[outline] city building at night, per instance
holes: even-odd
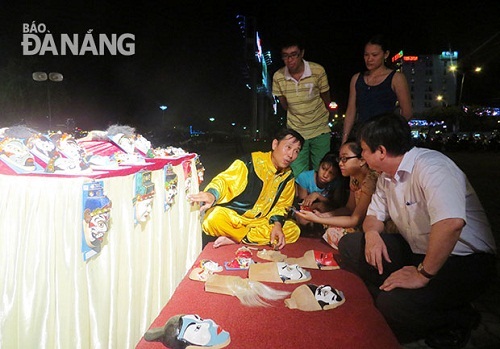
[[[402,50],[392,58],[393,65],[403,73],[408,81],[414,114],[417,116],[424,116],[434,107],[448,106],[457,104],[459,95],[459,91],[460,76],[455,69],[458,57],[458,52],[443,52],[439,54],[404,55]]]

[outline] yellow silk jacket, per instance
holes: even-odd
[[[295,194],[294,177],[290,167],[281,172],[277,171],[271,160],[271,152],[253,152],[252,154],[234,161],[229,168],[218,175],[206,186],[205,191],[213,194],[216,198],[215,205],[226,207],[249,219],[268,217],[269,223],[280,222],[283,227],[288,208],[292,206]]]

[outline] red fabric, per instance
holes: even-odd
[[[194,153],[189,153],[178,157],[145,159],[146,163],[145,164],[130,166],[122,166],[117,170],[110,171],[102,170],[95,170],[92,172],[84,172],[80,174],[43,173],[28,173],[18,174],[6,164],[2,161],[0,161],[0,174],[23,176],[69,177],[84,177],[98,179],[103,178],[124,176],[136,173],[142,169],[152,171],[161,169],[168,164],[172,164],[173,167],[192,159],[197,155]],[[124,153],[118,146],[111,142],[105,141],[82,141],[78,144],[89,154],[94,154],[104,156],[111,156],[117,152]],[[39,164],[43,164],[40,159],[36,158],[36,160]]]
[[[213,320],[230,333],[231,342],[228,348],[244,349],[269,348],[275,349],[284,348],[288,349],[305,348],[373,348],[388,349],[401,347],[381,314],[375,307],[368,291],[361,280],[355,275],[340,269],[336,270],[316,270],[308,269],[312,275],[311,283],[316,285],[329,284],[343,292],[346,299],[344,304],[332,310],[307,312],[286,307],[283,300],[271,302],[272,307],[248,307],[241,304],[237,297],[205,292],[203,282],[190,280],[187,276],[182,280],[169,301],[151,325],[152,328],[163,326],[171,316],[179,314],[197,314],[204,318]],[[331,253],[331,248],[321,240],[301,237],[296,243],[286,245],[281,252],[289,257],[301,257],[308,250],[318,250]],[[199,256],[194,266],[199,266],[200,260],[207,259],[217,262],[220,266],[233,259],[237,248],[242,245],[228,245],[214,249],[210,242]],[[166,348],[159,342],[148,342],[141,338],[136,348],[141,349]],[[302,284],[289,284],[265,283],[273,288],[291,291]],[[234,271],[225,270],[220,274],[235,275],[247,278],[248,270]],[[268,262],[256,257],[257,251],[253,251],[253,259],[257,262]]]

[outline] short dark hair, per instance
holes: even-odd
[[[282,39],[280,47],[280,51],[282,51],[282,50],[296,45],[301,52],[304,48],[303,39],[298,35],[290,35],[285,38]]]
[[[406,119],[400,115],[392,113],[384,113],[369,120],[363,125],[358,135],[359,142],[363,141],[370,149],[373,153],[379,146],[384,146],[390,155],[402,155],[411,149],[412,147],[411,129]]]
[[[332,152],[327,152],[320,161],[318,168],[314,170],[319,172],[319,168],[320,170],[322,164],[326,164],[330,165],[333,170],[334,168],[334,174],[336,178],[340,172],[340,168],[338,163],[337,158],[338,155]]]
[[[290,135],[295,138],[300,142],[301,148],[304,144],[305,140],[302,135],[296,131],[292,129],[288,128],[283,128],[279,130],[278,130],[274,137],[274,139],[278,140],[279,141],[283,140],[284,138]]]
[[[337,155],[331,152],[327,152],[320,161],[320,165],[324,163],[326,163],[332,165],[333,167],[337,167],[335,166],[338,165],[337,160],[336,162]]]

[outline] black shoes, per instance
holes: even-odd
[[[480,320],[480,315],[478,312],[474,312],[471,316],[469,323],[465,327],[460,327],[445,329],[438,331],[430,335],[425,339],[425,343],[430,347],[436,349],[457,349],[462,348],[466,346],[470,338],[472,330],[478,327]]]

